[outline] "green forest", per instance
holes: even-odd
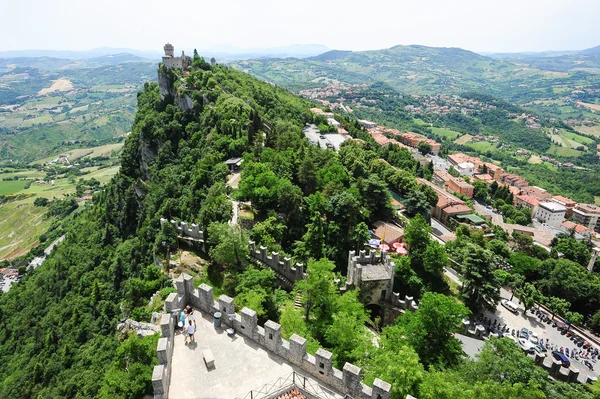
[[[158,84],[148,82],[137,96],[138,109],[131,133],[126,140],[118,173],[89,208],[75,215],[66,228],[66,240],[39,266],[0,299],[0,398],[141,398],[150,393],[157,337],[119,336],[115,327],[125,316],[146,320],[148,301],[154,292],[169,293],[173,282],[153,260],[177,249],[173,228],[160,227],[160,217],[198,223],[204,231],[210,263],[208,281],[218,292],[236,296],[236,307],[254,307],[263,323],[268,317],[281,323],[284,337],[296,333],[307,338],[309,352],[321,346],[333,351],[336,368],[348,361],[361,366],[368,384],[378,377],[393,384],[392,398],[402,399],[409,393],[419,398],[558,398],[589,399],[598,397],[583,387],[553,381],[509,340],[488,340],[476,361],[464,357],[458,340],[453,337],[464,317],[494,305],[502,278],[493,268],[492,256],[529,256],[533,265],[519,273],[548,297],[562,297],[571,301],[572,310],[588,316],[599,308],[589,297],[600,283],[590,279],[576,294],[559,284],[581,269],[575,248],[572,259],[536,261],[533,245],[518,236],[511,240],[512,252],[485,240],[480,233],[461,230],[449,253],[463,263],[464,289],[452,297],[442,271],[449,264],[446,248],[429,238],[429,208],[438,201],[435,191],[416,183],[416,177],[427,174],[405,149],[381,147],[354,121],[340,118],[344,128],[357,140],[347,140],[338,153],[314,146],[303,136],[302,126],[318,121],[308,109],[315,105],[238,71],[222,66],[212,67],[196,55],[188,77],[170,71],[177,96],[190,96],[193,107],[186,112],[175,105],[173,96],[160,100]],[[392,207],[390,190],[406,199],[410,221],[402,220],[411,255],[397,259],[397,291],[414,294],[421,306],[383,329],[360,302],[358,290],[341,294],[333,280],[346,274],[348,251],[362,249],[373,221],[397,219]],[[272,272],[251,263],[248,257],[248,238],[307,265],[308,279],[298,282],[291,293],[278,288]],[[255,225],[250,229],[228,226],[232,208],[228,197],[251,202]],[[231,157],[244,157],[244,167],[237,191],[225,185],[229,173],[224,161]],[[379,346],[375,346],[364,324],[382,331]],[[304,306],[300,311],[293,308],[293,299],[299,291]],[[556,251],[567,252],[573,242],[556,242]],[[524,290],[523,298],[533,295],[531,290]]]

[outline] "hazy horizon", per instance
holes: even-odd
[[[300,2],[280,2],[269,0],[257,0],[250,3],[240,0],[232,0],[226,4],[206,4],[184,0],[173,7],[157,0],[123,2],[114,0],[88,4],[73,0],[44,1],[40,0],[24,0],[4,5],[0,37],[9,38],[0,42],[0,51],[50,50],[67,51],[87,51],[100,48],[127,48],[142,51],[161,51],[165,42],[172,42],[178,50],[245,51],[309,44],[323,45],[331,49],[361,51],[387,48],[397,45],[415,44],[433,47],[457,47],[481,53],[564,51],[582,50],[600,45],[600,25],[596,22],[600,11],[600,2],[593,0],[533,0],[527,1],[507,0],[497,5],[474,0],[464,0],[451,3],[439,0],[422,1],[418,4],[373,0],[366,7],[364,2],[335,0],[326,2],[311,0]]]

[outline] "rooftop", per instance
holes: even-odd
[[[195,399],[203,397],[230,399],[235,398],[243,398],[251,392],[261,390],[267,385],[273,385],[280,379],[285,379],[293,373],[302,371],[288,364],[286,360],[269,352],[252,340],[236,333],[232,338],[223,330],[214,328],[212,317],[198,310],[197,325],[197,330],[195,334],[196,344],[184,344],[184,333],[176,333],[174,339],[171,379],[169,393],[169,397],[175,399]],[[215,360],[215,368],[207,369],[203,359],[202,350],[210,348]],[[311,378],[306,377],[312,385],[322,387],[333,394],[332,390],[325,387]]]
[[[579,211],[584,213],[595,214],[600,214],[600,207],[597,206],[592,204],[577,204],[576,208],[575,206],[575,211]]]
[[[544,208],[553,212],[566,212],[567,210],[565,207],[555,202],[543,202],[538,205]]]
[[[396,242],[401,239],[404,235],[404,230],[401,228],[395,225],[381,221],[378,221],[374,223],[375,228],[373,234],[387,243],[392,243]]]
[[[530,195],[519,195],[516,199],[531,205],[536,206],[539,204],[539,200],[536,198]]]

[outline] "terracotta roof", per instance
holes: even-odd
[[[401,228],[395,225],[381,221],[378,221],[374,223],[375,228],[373,234],[380,239],[382,239],[387,243],[393,243],[398,241],[403,238],[404,234],[404,230]]]
[[[537,206],[539,204],[539,200],[536,198],[530,195],[519,195],[518,197],[517,195],[517,200],[519,200],[533,206]]]
[[[457,204],[449,206],[442,208],[444,213],[449,214],[456,214],[468,212],[468,213],[472,212],[471,208],[463,204]]]

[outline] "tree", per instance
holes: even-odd
[[[511,289],[511,296],[510,300],[512,301],[516,291],[517,291],[522,288],[525,282],[525,277],[517,273],[513,273],[509,279],[508,284]]]
[[[494,273],[494,267],[491,261],[492,257],[490,252],[474,244],[468,244],[467,254],[463,262],[463,269],[464,267],[462,294],[465,300],[465,304],[473,313],[478,313],[483,309],[494,311],[500,298],[499,289],[499,284]]]
[[[600,334],[600,309],[593,314],[593,315],[588,321],[588,323],[587,323],[590,327],[596,334]]]
[[[352,239],[356,245],[355,249],[357,252],[364,248],[365,245],[368,241],[371,236],[368,227],[366,223],[362,222],[355,226],[352,232]]]
[[[369,359],[364,368],[365,372],[364,383],[371,385],[376,378],[382,379],[392,385],[390,397],[394,399],[403,399],[409,394],[416,394],[419,385],[425,373],[422,365],[419,361],[419,357],[413,348],[405,344],[401,345],[389,345],[383,336],[380,345]]]
[[[563,299],[555,297],[550,297],[547,301],[546,305],[551,312],[552,314],[552,321],[557,313],[560,315],[564,315],[567,310],[570,306],[571,304]]]
[[[325,331],[325,340],[328,346],[331,347],[334,354],[334,360],[338,367],[342,367],[347,362],[356,364],[368,353],[372,352],[372,336],[365,328],[365,324],[370,320],[363,304],[358,300],[359,290],[351,290],[338,297],[335,304],[335,310],[332,316],[332,321]]]
[[[567,311],[565,314],[565,320],[568,321],[568,328],[569,330],[572,325],[582,325],[584,319],[583,315],[577,312]]]
[[[520,300],[523,305],[524,309],[523,315],[525,318],[527,310],[534,306],[536,298],[539,296],[539,293],[535,287],[530,283],[525,283],[521,288],[517,289],[516,294]]]
[[[425,155],[431,153],[432,149],[431,145],[423,141],[422,141],[418,144],[417,148],[419,152],[423,155]]]
[[[495,254],[502,257],[502,258],[506,259],[510,256],[511,252],[507,245],[502,241],[498,239],[494,239],[488,242],[488,249]]]
[[[34,200],[34,206],[41,207],[47,206],[49,201],[48,200],[47,198],[43,197],[39,197]]]
[[[248,263],[249,249],[247,232],[237,225],[231,227],[226,223],[211,223],[208,228],[208,243],[210,246],[209,254],[213,260],[218,264],[225,267],[230,273],[239,273],[243,271]]]
[[[334,278],[334,270],[335,266],[332,262],[325,259],[317,260],[311,259],[308,263],[306,271],[307,278],[296,282],[296,287],[302,294],[302,302],[305,308],[305,319],[310,325],[315,319],[318,324],[328,325],[334,310],[333,307],[339,294],[337,287],[333,284]]]
[[[426,292],[423,297],[416,311],[407,313],[399,319],[399,327],[410,346],[414,348],[426,368],[433,366],[446,367],[458,364],[463,354],[460,342],[452,334],[460,330],[462,320],[471,313],[468,309],[451,298],[441,294]]]
[[[417,215],[421,215],[428,221],[430,217],[430,212],[431,206],[426,195],[421,191],[417,189],[412,189],[406,197],[407,204],[406,209],[407,215],[413,217]]]

